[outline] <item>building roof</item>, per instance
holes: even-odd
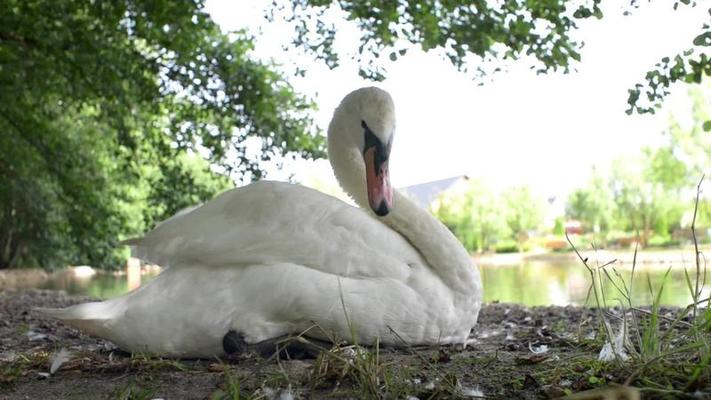
[[[405,193],[422,207],[426,208],[442,193],[449,189],[455,184],[461,180],[468,180],[469,178],[465,175],[458,176],[434,181],[409,186],[402,188]]]

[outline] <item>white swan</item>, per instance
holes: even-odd
[[[121,297],[106,301],[43,311],[96,336],[107,338],[125,350],[177,357],[210,357],[224,354],[223,339],[230,330],[238,333],[248,345],[304,331],[314,323],[340,338],[366,344],[411,344],[464,343],[476,322],[481,304],[482,288],[479,273],[464,248],[444,225],[389,186],[388,158],[395,128],[394,106],[390,95],[377,88],[362,88],[347,95],[336,110],[328,130],[328,156],[340,184],[362,208],[353,207],[327,195],[298,185],[264,181],[225,192],[200,207],[175,215],[132,244],[136,255],[168,268],[148,284]],[[308,332],[313,338],[326,338],[319,328]]]

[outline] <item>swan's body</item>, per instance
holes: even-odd
[[[228,331],[240,332],[246,343],[255,343],[303,331],[318,323],[307,335],[317,338],[336,337],[361,343],[409,344],[464,343],[476,322],[481,303],[480,274],[461,245],[443,225],[397,192],[390,197],[385,154],[384,181],[376,181],[378,195],[384,195],[382,203],[371,195],[371,176],[365,184],[367,139],[362,139],[363,128],[378,136],[377,141],[391,143],[394,120],[391,98],[380,89],[368,88],[351,93],[337,109],[329,130],[329,155],[336,174],[345,190],[363,207],[370,206],[380,214],[392,205],[392,211],[382,218],[365,209],[352,207],[330,196],[296,185],[266,181],[227,191],[206,204],[166,220],[143,238],[133,242],[135,255],[168,268],[147,285],[117,299],[45,311],[95,335],[109,339],[128,351],[187,357],[209,357],[223,354],[223,338]]]

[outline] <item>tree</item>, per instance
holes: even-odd
[[[579,189],[572,193],[568,202],[567,213],[590,226],[599,225],[604,238],[613,221],[622,229],[639,233],[643,245],[647,244],[653,232],[666,238],[677,228],[683,227],[684,218],[690,222],[691,201],[698,181],[711,160],[711,142],[703,127],[711,115],[708,105],[708,95],[704,93],[703,86],[690,89],[692,104],[692,123],[687,127],[672,116],[669,128],[664,134],[667,142],[656,148],[643,148],[638,155],[619,159],[614,162],[609,187],[603,177],[595,173],[588,187]],[[706,201],[702,198],[697,219],[703,227],[709,222]]]
[[[89,2],[34,0],[25,1],[5,0],[0,15],[0,146],[4,159],[0,166],[0,268],[31,264],[51,266],[67,263],[88,263],[99,266],[115,263],[114,243],[122,236],[133,234],[143,221],[149,223],[194,201],[209,199],[224,182],[217,172],[239,179],[260,178],[264,161],[278,156],[295,155],[314,157],[323,155],[323,138],[315,134],[308,112],[313,104],[295,92],[273,66],[250,59],[252,40],[244,31],[225,36],[202,10],[202,1],[184,2],[129,0],[106,2]],[[205,162],[197,169],[185,157],[188,152],[204,155],[213,165],[210,169]],[[247,155],[245,142],[248,137],[257,138],[262,148],[256,157]],[[138,217],[125,211],[142,201],[151,201],[152,211],[140,210]]]
[[[460,193],[456,192],[443,194],[433,211],[435,215],[445,224],[470,251],[481,252],[491,247],[495,242],[506,234],[507,227],[499,202],[494,193],[481,181],[471,180],[466,190]]]
[[[708,174],[708,167],[711,163],[711,138],[707,130],[711,116],[710,100],[711,96],[711,85],[707,81],[705,84],[690,88],[688,93],[691,101],[691,119],[686,124],[671,116],[668,130],[664,132],[666,142],[657,149],[644,149],[645,177],[648,183],[659,186],[657,202],[660,209],[657,217],[653,218],[654,229],[658,234],[667,235],[674,229],[688,226],[691,222],[693,207],[693,200],[697,184],[702,175]],[[707,205],[708,200],[701,198],[699,206],[699,213],[697,217],[697,226],[708,226],[711,220]]]
[[[680,176],[676,178],[683,185],[695,185],[699,178],[708,168],[711,163],[711,126],[711,80],[707,80],[703,85],[689,88],[688,95],[691,101],[691,124],[687,127],[672,115],[670,119],[669,128],[665,133],[668,139],[664,150],[679,162],[686,169],[683,171],[679,170],[675,173]]]
[[[671,115],[668,130],[664,132],[667,142],[654,152],[652,170],[653,175],[652,179],[663,183],[666,188],[672,191],[682,199],[687,199],[686,203],[691,204],[697,184],[703,175],[708,176],[708,168],[711,163],[711,98],[711,81],[707,80],[703,84],[689,88],[688,95],[691,101],[691,120],[684,124],[677,118]],[[704,227],[711,226],[711,212],[708,199],[702,196],[699,206],[699,212],[697,216],[697,226]],[[691,219],[691,205],[687,207],[683,223],[690,224]]]
[[[652,161],[654,153],[647,149],[640,156],[632,158],[615,160],[610,183],[618,212],[618,219],[624,230],[639,232],[642,246],[647,245],[653,231],[665,236],[669,234],[671,230],[679,226],[685,207],[684,203],[680,200],[679,192],[666,186],[663,181],[656,180]]]
[[[543,221],[543,203],[539,198],[535,197],[528,186],[512,187],[503,193],[503,202],[505,206],[505,216],[506,222],[518,245],[519,251],[523,251],[523,242],[525,237],[529,231],[537,229]]]
[[[609,232],[612,228],[614,223],[615,209],[616,205],[608,183],[598,171],[594,168],[592,176],[586,187],[578,189],[571,193],[568,199],[566,209],[566,214],[570,217],[581,221],[587,229],[592,229],[595,233],[599,232],[604,246]]]
[[[329,11],[338,10],[343,17],[356,23],[361,31],[360,43],[356,53],[361,75],[369,79],[382,80],[386,72],[377,60],[385,53],[391,61],[406,53],[409,45],[414,44],[426,51],[438,50],[459,70],[466,71],[475,62],[478,77],[500,69],[497,64],[506,59],[526,59],[537,72],[544,73],[561,69],[567,73],[579,59],[581,44],[570,37],[579,21],[593,17],[599,19],[603,18],[599,0],[586,1],[580,0],[507,0],[494,2],[483,0],[388,1],[384,0],[275,0],[267,16],[272,19],[278,14],[295,25],[293,44],[322,59],[331,69],[338,65],[340,55],[334,49],[336,26],[325,17]],[[678,81],[699,83],[704,75],[711,76],[711,61],[704,49],[711,45],[711,25],[703,24],[700,33],[682,54],[665,57],[646,74],[644,84],[638,84],[629,91],[628,112],[654,112],[668,92],[671,85]],[[691,0],[674,0],[673,5],[674,10],[681,6],[696,7],[698,2]],[[622,12],[629,13],[642,6],[638,0],[629,0],[629,6]]]
[[[0,163],[0,202],[2,209],[0,216],[0,260],[3,266],[16,266],[29,263],[44,264],[54,259],[70,259],[74,254],[86,251],[90,260],[110,258],[109,241],[102,240],[120,233],[120,228],[125,223],[123,214],[117,212],[117,203],[110,200],[114,197],[117,186],[111,185],[112,169],[111,150],[101,138],[103,131],[91,118],[81,116],[77,118],[60,118],[52,123],[53,127],[64,134],[39,136],[36,144],[43,147],[40,152],[31,142],[9,130],[7,125],[0,122],[2,130],[11,133],[0,135],[0,144],[6,162]],[[45,121],[33,121],[38,125],[34,127],[38,132],[50,124]]]

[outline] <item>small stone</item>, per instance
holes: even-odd
[[[212,363],[207,368],[209,372],[217,372],[215,373],[224,372],[227,368],[228,370],[229,366],[224,364],[216,363]]]
[[[522,346],[517,343],[507,343],[505,347],[506,350],[511,351],[520,351]]]
[[[566,393],[564,389],[560,387],[556,386],[549,386],[545,391],[546,396],[551,399],[557,399],[562,397],[566,395]]]

